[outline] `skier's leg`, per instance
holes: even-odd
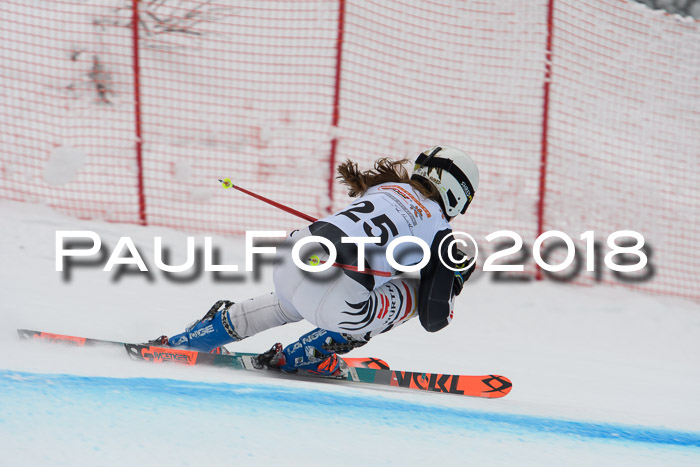
[[[417,308],[418,279],[392,279],[372,291],[337,268],[321,273],[305,273],[298,268],[284,255],[279,255],[282,260],[275,266],[274,277],[275,289],[281,302],[281,308],[291,313],[297,314],[318,327],[283,349],[279,344],[257,358],[262,366],[271,366],[290,371],[300,368],[325,374],[333,374],[337,369],[337,356],[367,342],[372,335],[385,332],[415,316]],[[310,234],[307,228],[290,236],[287,243],[291,243]],[[328,260],[328,254],[322,250],[312,253],[322,261]],[[302,261],[308,254],[301,253]]]
[[[335,290],[331,293],[325,294],[317,304],[313,324],[328,330],[355,335],[363,335],[369,333],[373,335],[384,332],[408,320],[417,315],[417,295],[419,280],[394,278],[373,290],[363,295],[352,280],[344,279],[335,285]],[[298,307],[300,314],[310,321],[307,310]]]
[[[299,321],[303,318],[292,310],[283,310],[275,293],[269,293],[238,303],[219,301],[203,318],[189,326],[185,331],[168,339],[168,344],[174,347],[183,347],[201,351],[209,351],[223,345],[249,337],[267,329],[285,324],[289,322]]]
[[[393,306],[392,301],[398,301],[397,309],[400,311],[393,315],[389,312],[384,313],[384,318],[379,318],[379,320],[371,326],[372,330],[363,337],[368,340],[377,335],[391,330],[417,316],[417,308],[419,283],[419,279],[393,279],[372,292],[372,296],[376,302],[384,301],[390,304],[386,307],[389,309]]]
[[[301,369],[323,375],[333,375],[339,371],[339,362],[337,357],[365,344],[374,336],[388,331],[416,316],[416,293],[419,281],[415,279],[394,279],[371,292],[368,300],[360,307],[363,314],[354,314],[353,328],[356,322],[363,323],[363,332],[338,332],[318,328],[300,337],[299,340],[283,348],[278,343],[269,351],[259,356],[258,361],[262,366],[275,367],[287,372],[292,372]],[[334,314],[344,320],[349,313]]]
[[[299,321],[303,319],[293,306],[279,292],[262,295],[239,303],[226,302],[221,310],[212,308],[205,317],[190,325],[185,331],[170,338],[167,343],[172,346],[189,348],[207,351],[218,347],[256,334],[262,331],[291,322]],[[277,257],[274,270],[275,277],[281,277],[284,284],[292,290],[303,277],[296,274],[298,268],[290,261],[283,261]]]
[[[340,333],[360,334],[383,332],[415,316],[417,312],[417,294],[419,279],[411,279],[395,278],[383,283],[381,278],[352,274],[334,267],[322,272],[304,272],[293,263],[290,252],[279,251],[273,277],[276,292],[284,309],[294,311],[319,328]],[[300,249],[299,256],[303,263],[312,258],[325,263],[329,258],[328,252],[312,242]],[[308,227],[290,234],[285,246],[289,251],[294,243],[312,234]]]

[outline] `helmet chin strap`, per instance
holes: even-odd
[[[445,218],[449,221],[451,221],[454,217],[449,216],[447,213],[446,207],[444,206],[444,202],[442,198],[441,196],[438,202],[439,205]]]

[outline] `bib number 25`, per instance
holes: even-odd
[[[363,222],[363,229],[367,236],[380,238],[379,246],[386,245],[390,237],[398,235],[398,230],[396,226],[386,214],[382,214],[372,218],[367,221]],[[355,223],[362,221],[358,214],[370,214],[375,210],[374,205],[368,201],[363,201],[352,205],[348,209],[337,214],[345,216]]]

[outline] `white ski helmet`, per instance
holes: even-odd
[[[464,213],[471,202],[478,187],[479,179],[479,171],[474,161],[464,152],[456,148],[444,146],[435,146],[425,151],[419,155],[415,162],[412,178],[419,177],[427,180],[437,188],[442,198],[446,216],[452,218]]]

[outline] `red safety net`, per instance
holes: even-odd
[[[132,67],[133,47],[131,30],[111,25],[124,21],[113,8],[80,2],[32,2],[7,0],[0,3],[0,87],[1,137],[0,197],[45,204],[79,217],[100,218],[120,222],[137,222],[139,209],[137,180],[138,170],[134,149],[135,116],[133,109],[134,76]]]
[[[700,177],[700,23],[620,0],[544,0],[524,2],[387,0],[259,1],[124,0],[31,2],[7,0],[0,3],[1,113],[0,198],[42,203],[79,217],[171,227],[189,231],[238,234],[247,230],[291,229],[305,222],[234,190],[223,190],[216,180],[228,176],[243,187],[318,218],[349,203],[344,187],[333,180],[335,164],[349,158],[367,167],[380,156],[414,158],[423,149],[437,144],[454,145],[472,154],[482,173],[478,193],[468,215],[455,221],[454,228],[471,233],[489,253],[484,235],[502,229],[516,231],[529,246],[542,231],[557,229],[570,235],[585,256],[580,234],[592,229],[606,252],[605,237],[617,230],[639,230],[652,248],[653,279],[628,285],[646,290],[700,299],[700,220],[700,193],[694,183]],[[579,283],[622,281],[600,271],[578,275]],[[531,254],[524,270],[535,273]]]
[[[643,234],[651,252],[649,273],[654,273],[649,281],[626,283],[630,287],[700,299],[700,102],[700,22],[649,10],[641,5],[619,1],[570,1],[555,1],[553,39],[553,64],[549,105],[548,151],[544,200],[544,229],[560,229],[575,237],[590,229],[604,245],[608,234],[620,230],[635,230]],[[622,283],[605,268],[604,282]],[[593,274],[580,277],[590,279]]]

